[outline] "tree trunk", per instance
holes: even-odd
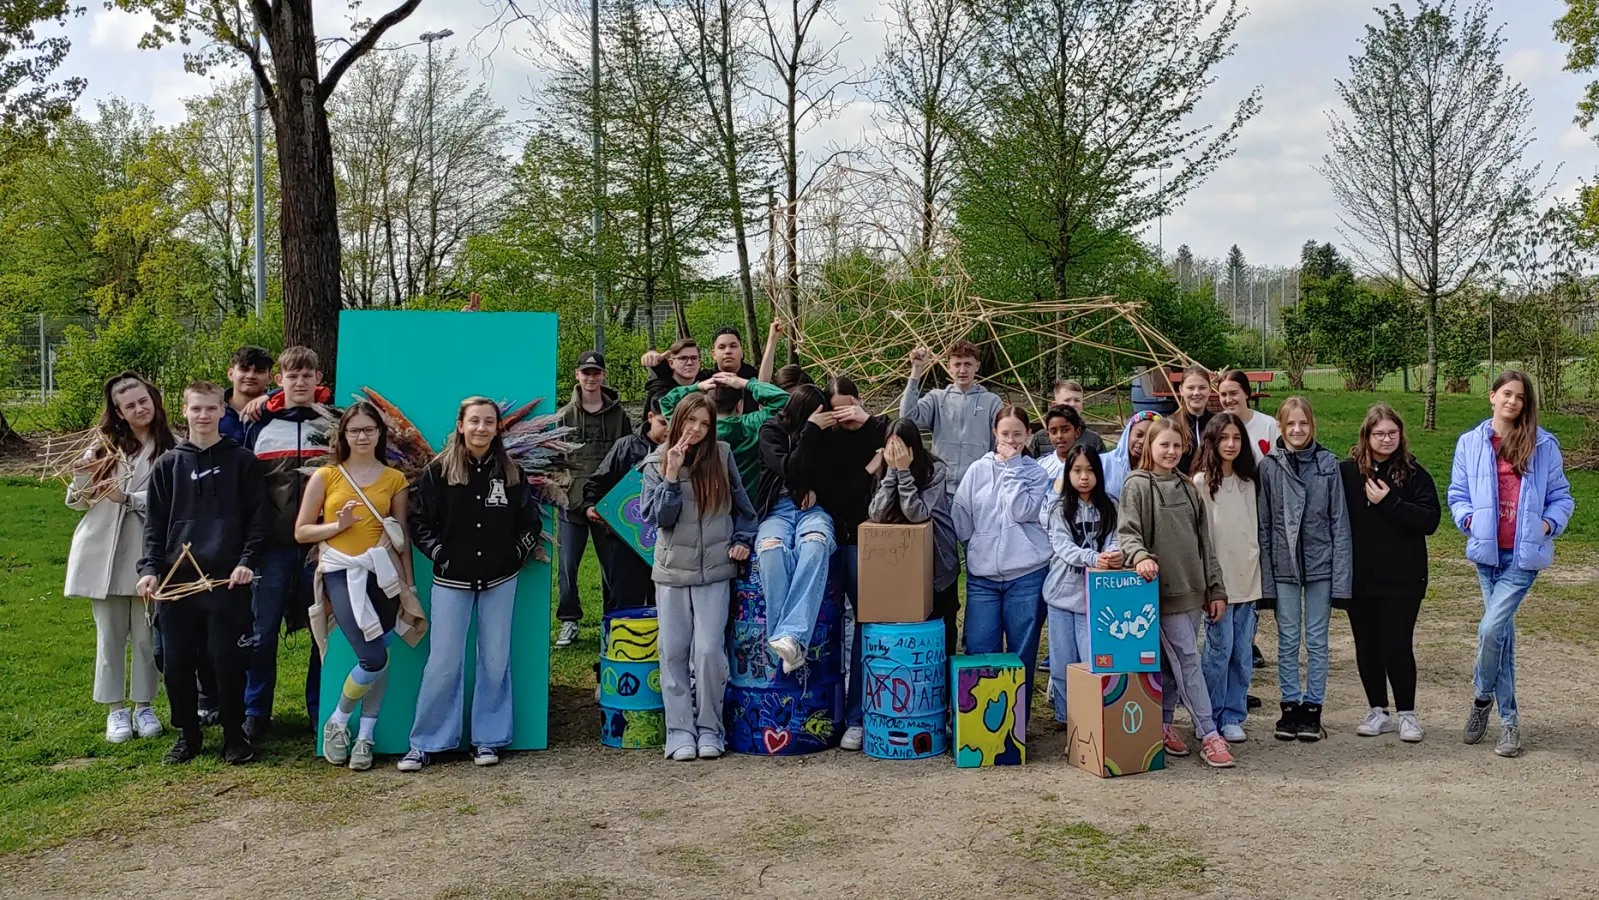
[[[24,438],[11,427],[2,409],[0,412],[0,447],[9,449],[13,446],[20,446],[26,443]]]
[[[1423,426],[1424,430],[1436,430],[1436,420],[1438,368],[1438,356],[1436,334],[1437,289],[1429,286],[1425,298],[1425,315],[1427,350],[1427,361],[1424,379],[1425,408]]]
[[[734,230],[740,294],[743,308],[745,332],[743,342],[747,350],[747,357],[759,359],[762,353],[750,266],[750,261],[738,164],[738,143],[733,104],[734,73],[732,21],[728,2],[723,1],[720,10],[720,52],[718,59],[722,107],[719,111],[722,121],[724,166],[727,175],[731,217]]]
[[[309,0],[283,0],[279,14],[272,19],[269,37],[276,84],[275,102],[272,107],[279,159],[281,206],[281,252],[286,344],[307,346],[318,354],[326,384],[334,384],[340,309],[341,248],[338,227],[333,155],[325,105],[319,93],[319,69]]]

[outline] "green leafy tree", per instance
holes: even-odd
[[[79,76],[56,81],[56,73],[70,49],[70,39],[57,31],[85,10],[67,0],[8,0],[0,17],[0,160],[9,160],[17,153],[32,148],[56,126],[70,115],[72,105],[86,86],[86,81]]]

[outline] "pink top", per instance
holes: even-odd
[[[1496,464],[1498,495],[1498,547],[1503,550],[1513,550],[1515,546],[1521,477],[1510,463],[1497,456],[1501,443],[1501,438],[1496,435],[1491,438],[1491,443],[1496,455]]]

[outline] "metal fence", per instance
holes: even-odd
[[[68,331],[77,327],[94,334],[103,322],[94,316],[55,316],[39,315],[0,317],[0,395],[11,404],[45,404],[55,390],[55,370],[58,350],[65,344]]]

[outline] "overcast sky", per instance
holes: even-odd
[[[1236,242],[1251,263],[1266,265],[1296,263],[1300,245],[1308,239],[1339,241],[1337,209],[1325,181],[1313,168],[1326,151],[1327,112],[1337,107],[1334,80],[1344,76],[1365,24],[1375,19],[1372,0],[1255,0],[1238,34],[1236,54],[1224,64],[1201,112],[1220,121],[1256,85],[1262,89],[1264,108],[1242,131],[1236,154],[1162,224],[1167,252],[1186,241],[1198,256],[1219,258]],[[1505,27],[1507,68],[1527,87],[1535,101],[1533,158],[1556,176],[1556,192],[1566,195],[1599,167],[1599,146],[1570,122],[1585,79],[1562,71],[1564,48],[1553,40],[1551,24],[1564,10],[1562,0],[1499,0],[1496,10]],[[178,51],[140,51],[136,45],[146,23],[135,16],[96,8],[70,27],[74,44],[66,69],[89,80],[86,102],[115,95],[149,106],[162,124],[182,118],[182,98],[206,92],[207,79],[185,72]],[[412,43],[421,33],[448,27],[457,33],[447,43],[470,54],[473,76],[487,81],[494,96],[517,119],[524,118],[539,68],[525,56],[531,43],[523,26],[491,30],[496,0],[425,0],[417,13],[390,34],[393,44]],[[868,0],[840,0],[841,17],[851,39],[843,48],[844,61],[854,69],[869,66],[882,47],[877,3]],[[805,138],[812,147],[870,141],[870,104],[858,98]],[[319,31],[325,37],[345,32],[342,3],[319,0]],[[392,3],[367,0],[363,13],[373,17]],[[1153,224],[1146,237],[1153,243],[1157,233]]]

